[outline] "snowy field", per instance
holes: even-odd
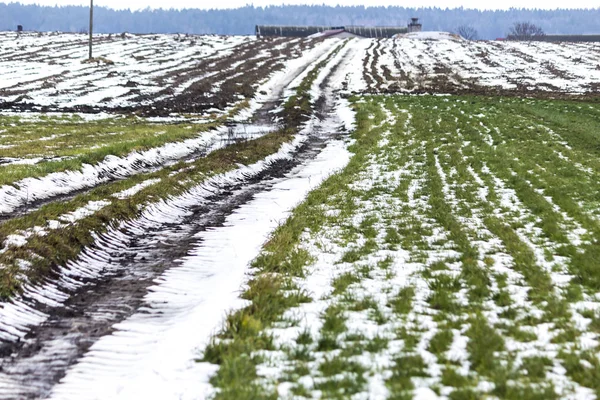
[[[295,39],[274,39],[270,41],[257,41],[251,36],[128,35],[98,35],[94,42],[94,61],[86,62],[88,55],[87,35],[77,34],[26,33],[17,38],[15,33],[0,33],[0,101],[5,109],[30,104],[34,111],[46,108],[71,111],[95,109],[139,108],[149,104],[178,111],[188,102],[193,101],[196,108],[206,103],[202,110],[218,111],[226,103],[231,106],[241,99],[254,94],[252,87],[256,80],[262,79],[291,59],[299,57],[307,47],[312,47],[314,42]]]
[[[199,62],[211,57],[231,55],[235,46],[252,43],[252,37],[189,37],[170,35],[146,35],[142,36],[122,35],[103,35],[98,37],[94,47],[94,56],[99,62],[83,63],[88,54],[87,36],[83,34],[24,34],[17,39],[15,33],[1,33],[0,38],[0,73],[2,77],[0,84],[0,96],[6,101],[32,101],[40,105],[88,105],[102,102],[108,105],[126,105],[137,102],[140,96],[153,94],[170,87],[173,91],[182,90],[188,82],[177,82],[178,72],[193,68]]]
[[[287,223],[278,229],[254,264],[257,272],[245,296],[252,305],[230,317],[218,339],[204,351],[205,360],[222,364],[213,382],[222,389],[217,398],[240,398],[250,383],[257,399],[276,393],[278,398],[426,399],[453,398],[595,399],[599,394],[600,303],[598,266],[600,219],[598,146],[598,106],[556,102],[465,97],[388,97],[357,98],[357,130],[350,151],[355,154],[347,168],[313,192]],[[248,364],[247,381],[234,374],[238,365]],[[242,349],[255,349],[249,360]]]
[[[366,79],[375,91],[389,90],[398,91],[470,92],[515,91],[525,94],[531,92],[586,94],[600,91],[600,43],[560,43],[493,41],[469,41],[447,37],[436,41],[425,35],[425,39],[412,37],[390,40],[373,41],[372,47],[368,50],[365,62]]]
[[[94,61],[87,64],[87,36],[78,34],[0,33],[0,366],[0,398],[107,399],[260,399],[265,398],[440,399],[600,399],[600,197],[600,106],[600,47],[595,44],[464,41],[442,33],[418,34],[392,40],[340,40],[168,35],[98,35]]]
[[[82,62],[87,58],[87,36],[79,34],[24,34],[17,39],[15,33],[0,33],[0,101],[5,109],[11,106],[35,105],[33,111],[43,107],[58,110],[134,108],[164,102],[171,98],[179,99],[184,103],[190,99],[181,96],[195,88],[214,93],[225,91],[256,73],[264,77],[272,67],[300,55],[311,42],[292,39],[257,40],[251,36],[119,35],[99,35],[96,39],[94,54],[96,61],[89,63]],[[370,91],[422,91],[445,92],[504,91],[585,94],[596,92],[600,89],[600,45],[593,43],[559,43],[492,41],[468,41],[435,32],[409,35],[404,38],[355,41],[353,45],[361,47],[369,41],[363,60],[364,78]],[[227,97],[232,104],[235,98]]]

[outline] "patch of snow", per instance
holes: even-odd
[[[69,213],[61,215],[57,220],[68,223],[73,223],[77,221],[85,218],[95,213],[101,209],[111,204],[111,201],[90,201],[87,205]]]
[[[162,180],[158,178],[154,179],[149,179],[134,186],[130,188],[117,193],[114,193],[113,196],[119,199],[125,199],[131,197],[147,187],[155,184],[160,182]]]
[[[463,40],[459,35],[447,32],[439,31],[422,31],[420,32],[412,32],[405,34],[399,36],[399,38],[403,38],[417,40]]]

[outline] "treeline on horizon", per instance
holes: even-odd
[[[261,7],[247,6],[235,9],[214,10],[186,9],[182,10],[148,9],[137,11],[111,9],[103,7],[94,7],[94,31],[100,33],[175,33],[241,35],[253,34],[255,24],[274,25],[314,25],[337,26],[349,25],[380,26],[405,26],[411,17],[419,17],[425,31],[455,31],[460,26],[470,26],[477,31],[479,39],[492,39],[505,36],[512,25],[516,22],[526,21],[540,26],[546,34],[600,34],[600,9],[552,10],[520,9],[486,11],[470,9],[413,8],[397,7],[331,6],[319,5],[303,6],[289,5]],[[88,32],[89,8],[85,6],[53,6],[24,5],[17,3],[1,4],[0,5],[0,30],[16,30],[17,25],[22,25],[28,31]]]

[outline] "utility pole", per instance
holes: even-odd
[[[93,0],[90,0],[90,12],[89,31],[89,57],[90,61],[93,58],[92,51],[93,28]]]

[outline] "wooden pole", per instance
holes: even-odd
[[[90,0],[90,12],[89,31],[89,59],[91,60],[93,57],[92,53],[93,25],[93,0]]]

